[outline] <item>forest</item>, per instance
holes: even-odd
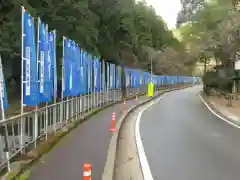
[[[240,45],[239,41],[240,37],[239,31],[240,23],[239,0],[211,0],[207,1],[203,0],[198,0],[194,1],[188,0],[182,0],[182,9],[178,15],[177,28],[181,35],[182,43],[185,44],[185,49],[189,51],[192,56],[196,57],[196,61],[204,63],[204,75],[203,77],[204,83],[216,88],[224,90],[232,91],[233,81],[239,79],[239,71],[235,69],[235,62],[240,59],[238,57]],[[220,72],[221,70],[220,76],[216,71]]]
[[[193,70],[198,62],[204,62],[206,67],[211,59],[217,62],[221,62],[226,69],[233,69],[234,54],[239,47],[238,39],[239,35],[238,28],[240,24],[240,16],[237,7],[238,2],[234,0],[230,1],[222,0],[210,0],[206,2],[205,0],[181,0],[182,8],[178,15],[177,28],[173,30],[169,30],[166,23],[161,17],[157,15],[153,7],[147,5],[145,1],[123,0],[19,0],[0,0],[0,53],[2,57],[5,77],[9,90],[19,92],[20,88],[21,60],[21,5],[27,8],[30,14],[36,18],[40,17],[44,22],[48,24],[49,29],[56,29],[57,33],[57,60],[58,70],[61,71],[62,45],[62,35],[75,40],[82,48],[93,55],[98,56],[102,60],[110,62],[127,67],[141,69],[145,71],[150,71],[151,59],[153,62],[153,72],[158,75],[192,75]],[[176,38],[175,32],[180,35]]]
[[[58,64],[61,65],[60,61],[62,54],[62,35],[75,40],[83,49],[89,52],[93,55],[100,56],[102,60],[109,61],[118,64],[133,68],[139,68],[149,71],[150,65],[150,59],[157,55],[157,52],[162,51],[169,47],[171,51],[177,52],[182,50],[181,43],[174,37],[172,32],[167,27],[163,19],[159,16],[157,16],[155,10],[151,7],[147,6],[145,2],[139,2],[137,3],[132,0],[50,0],[5,0],[1,2],[0,13],[0,22],[1,26],[0,33],[0,51],[6,71],[6,78],[12,77],[19,82],[20,69],[21,29],[21,17],[20,6],[23,5],[35,18],[40,17],[44,22],[48,24],[49,29],[56,29],[57,33],[57,50]],[[165,69],[169,69],[169,74],[179,74],[180,71],[184,71],[179,66],[184,64],[179,63],[173,68],[174,63],[169,60],[169,62],[155,69],[155,73],[160,74],[168,73]],[[186,74],[188,72],[181,72]]]

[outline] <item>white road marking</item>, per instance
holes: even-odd
[[[164,97],[165,97],[166,94],[164,94],[164,95],[157,99],[146,107],[142,109],[138,115],[135,125],[135,136],[137,148],[139,158],[142,171],[144,179],[145,180],[154,180],[150,169],[146,155],[144,149],[141,138],[140,131],[140,123],[141,117],[143,112],[156,103]]]
[[[216,113],[207,103],[202,97],[199,93],[199,96],[201,100],[212,114],[213,114],[217,117],[231,125],[237,128],[240,128],[240,126],[230,121]]]

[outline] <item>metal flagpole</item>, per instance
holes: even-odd
[[[88,83],[87,88],[87,108],[89,112],[90,110],[90,103],[89,98],[90,94],[89,90],[90,92],[90,68],[89,64],[90,64],[88,59],[87,57],[88,62],[87,60],[87,70],[88,68],[87,77],[87,85]]]
[[[102,99],[103,85],[102,77],[104,76],[102,74],[103,70],[103,66],[102,65],[103,61],[101,61],[100,64],[100,79],[99,77],[100,81],[100,89],[99,93],[100,107],[102,106]]]
[[[106,62],[107,66],[107,91],[106,96],[107,94],[107,103],[109,103],[110,99],[109,101],[110,97],[109,99],[109,64],[110,63]]]
[[[117,76],[116,74],[117,78],[117,99],[119,102],[120,98],[120,86],[119,88],[120,84],[120,75],[119,77],[120,68],[119,67],[121,66],[117,66]]]
[[[96,80],[97,76],[96,71],[96,62],[94,59],[93,63],[94,69],[93,67],[94,79],[93,93],[93,100],[94,104],[93,102],[93,108],[95,108],[96,102]]]
[[[101,69],[99,62],[100,64],[100,60],[98,60],[98,63],[97,68],[98,66],[97,72],[97,76],[99,83],[98,81],[99,85],[99,87],[97,84],[97,109],[100,105],[99,106],[100,103],[99,96],[101,84],[99,80],[102,80],[100,79],[101,75],[100,77]]]
[[[89,111],[91,111],[92,101],[91,95],[92,91],[91,93],[92,89],[92,83],[91,85],[92,79],[92,72],[91,68],[92,68],[91,60],[89,58],[89,65],[88,63],[89,67],[89,92],[88,96],[89,106]]]
[[[95,87],[96,97],[96,108],[98,108],[98,87],[97,83],[98,73],[98,66],[97,61],[95,65],[96,67],[96,87],[95,85],[96,89]]]
[[[63,83],[65,83],[64,76],[64,57],[65,53],[64,50],[64,46],[65,36],[63,36],[63,50],[62,65],[62,86],[61,97],[61,101],[60,110],[61,108],[60,117],[60,126],[62,127],[63,124],[62,124],[64,120],[63,121],[64,115],[64,111],[63,107],[64,105],[63,98],[64,94],[63,93],[65,88],[65,84]]]
[[[75,98],[76,97],[72,96],[71,101],[71,115],[70,116],[72,121],[73,117],[74,109],[73,111],[74,107],[73,109],[74,104]],[[73,46],[74,50],[74,53],[76,53],[76,45],[74,41],[74,48]],[[74,78],[73,69],[72,71],[72,85],[73,83],[73,76]],[[76,68],[75,66],[74,70]],[[72,68],[73,68],[73,67],[72,66]]]
[[[46,115],[45,113],[45,119],[46,117],[45,122],[45,134],[46,132],[45,137],[46,141],[48,137],[48,102],[46,102],[45,111]],[[48,34],[48,24],[46,24],[45,38],[46,38],[45,42],[47,46],[48,50],[47,48],[47,63],[49,63],[49,49]],[[45,73],[44,71],[44,76],[46,76]],[[48,93],[50,92],[47,92],[48,96],[49,95]],[[45,72],[45,67],[44,70]],[[48,83],[49,83],[49,82],[45,82]],[[46,81],[46,79],[44,80]]]
[[[35,149],[37,145],[38,129],[38,106],[35,107],[36,110],[34,114],[35,121],[34,122],[34,140],[35,138],[34,145]],[[37,68],[38,80],[38,84],[39,82],[39,62],[40,64],[39,57],[39,45],[40,41],[39,37],[40,31],[40,19],[38,16],[38,22],[37,37],[37,57],[36,55],[37,61]]]
[[[54,105],[55,103],[53,114],[53,121],[54,127],[53,125],[54,131],[55,134],[56,132],[56,127],[57,123],[56,125],[57,115],[57,109],[56,105],[57,101],[57,71],[56,56],[56,30],[54,30],[53,33],[53,38],[54,36],[53,40],[54,50],[53,48],[54,52],[54,85],[53,83],[54,91]]]
[[[106,80],[105,76],[106,78],[105,69],[105,62],[103,59],[103,96],[102,94],[103,98],[103,103],[105,106],[106,100],[106,86],[105,86],[106,84]]]
[[[24,99],[23,92],[24,94],[23,88],[24,84],[23,86],[24,80],[24,46],[23,48],[24,44],[24,42],[23,44],[25,34],[24,33],[24,14],[25,10],[23,6],[21,6],[22,12],[22,28],[21,37],[22,41],[21,48],[22,59],[21,64],[21,112],[20,129],[20,150],[22,155],[23,153],[23,125],[24,117],[23,119],[24,107]]]
[[[120,73],[119,74],[119,84],[120,82],[119,89],[119,100],[121,100],[122,94],[122,68],[120,65],[119,69]]]
[[[1,82],[0,89],[1,106],[2,121],[5,122],[5,114],[3,102],[4,92],[5,92],[4,89],[4,83],[3,70],[1,56],[0,54],[0,84]],[[4,151],[6,154],[7,164],[8,172],[12,171],[11,170],[10,163],[9,151],[8,138],[8,133],[7,124],[5,123],[3,124],[5,125],[0,128],[5,130],[2,131],[2,135],[4,136]],[[7,98],[6,96],[5,98]],[[1,129],[0,131],[1,133]]]
[[[82,90],[79,98],[79,119],[81,118],[82,112],[82,107],[84,107],[84,102],[85,104],[84,97],[84,93],[83,95],[84,90]],[[83,68],[83,53],[81,49],[80,50],[80,59],[81,63],[80,70],[80,75],[83,86],[82,89],[86,88],[85,87],[85,83],[84,85],[83,81],[84,83],[83,78],[84,74],[83,70],[82,66]]]
[[[80,108],[79,106],[80,113],[80,117],[81,119],[82,111],[84,111],[85,109],[85,103],[84,94],[82,95],[81,93],[80,98],[80,103],[79,101]],[[81,70],[80,68],[81,72],[81,77],[82,83],[85,82],[83,79],[84,76],[85,78],[84,73],[83,65],[84,59],[83,61],[84,55],[84,54],[82,50],[83,49],[80,49],[81,53],[80,57],[81,59]],[[85,89],[85,85],[84,83],[84,87]],[[82,109],[83,107],[83,110]]]
[[[103,68],[104,78],[104,84],[103,95],[104,105],[106,102],[106,72],[105,61],[103,61],[103,66],[104,70]]]
[[[91,86],[91,110],[93,109],[94,103],[93,105],[94,99],[94,91],[93,87],[94,89],[93,80],[94,71],[93,66],[93,60],[91,60],[91,76],[90,80],[91,84],[90,82]]]
[[[91,89],[91,80],[90,82],[91,78],[91,70],[90,65],[90,61],[89,59],[87,63],[88,65],[88,93],[87,97],[88,105],[88,111],[92,110],[91,109],[90,104],[91,103],[90,98],[91,100],[90,96],[91,92],[90,93]]]
[[[112,79],[113,83],[113,100],[115,103],[116,99],[116,78],[115,80],[116,74],[115,75],[116,71],[115,69],[116,67],[114,63],[113,65],[113,78],[112,76],[113,80]]]
[[[102,96],[101,94],[102,98],[102,102],[103,100],[102,104],[105,104],[105,63],[103,59],[102,64],[102,79],[103,77],[102,84]]]
[[[98,108],[98,83],[97,85],[98,79],[98,65],[96,61],[96,86],[95,90],[96,94],[96,108]]]
[[[97,101],[98,103],[97,104],[99,108],[101,105],[101,97],[100,99],[101,91],[101,85],[102,81],[101,76],[101,63],[99,59],[98,61],[98,66],[99,70],[98,75],[99,75],[98,79],[99,83],[98,91],[96,92],[98,92],[97,97]]]
[[[97,93],[97,107],[100,107],[100,100],[99,96],[100,98],[101,88],[101,64],[99,63],[101,63],[99,59],[98,62],[98,71],[100,72],[97,73],[99,77],[98,78],[99,88],[98,86]]]
[[[73,74],[72,63],[70,65],[70,72],[69,85],[69,89],[72,90],[72,85],[73,81],[72,83],[73,76],[72,78]],[[67,96],[67,102],[66,107],[67,105],[66,110],[66,122],[65,122],[67,126],[68,122],[69,116],[69,96]]]
[[[115,67],[114,69],[115,65],[113,63],[112,66],[112,76],[111,81],[112,95],[113,93],[112,99],[113,103],[115,100],[115,94],[114,81],[114,71]]]

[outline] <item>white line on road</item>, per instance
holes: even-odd
[[[222,120],[233,126],[237,128],[240,128],[240,126],[230,121],[216,113],[207,103],[202,97],[199,93],[199,96],[201,100],[212,114],[213,114]]]
[[[163,98],[166,94],[165,94],[150,104],[146,107],[142,109],[138,115],[135,126],[135,134],[136,142],[138,153],[139,158],[143,175],[144,179],[145,180],[154,180],[152,176],[151,172],[146,155],[144,149],[141,138],[140,131],[140,123],[141,117],[143,112],[156,103]]]

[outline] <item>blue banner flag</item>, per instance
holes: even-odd
[[[83,62],[83,78],[84,84],[83,82],[84,86],[84,91],[83,92],[84,94],[88,93],[88,68],[87,53],[85,52],[83,52],[83,60],[82,58]]]
[[[101,72],[102,76],[101,74],[102,84],[101,89],[103,93],[105,90],[105,64],[103,60],[102,65],[102,71]]]
[[[48,33],[49,45],[49,56],[51,64],[50,74],[51,90],[50,89],[51,93],[51,97],[56,97],[57,93],[57,74],[56,57],[56,46],[55,42],[56,38],[56,32],[55,30],[53,31]]]
[[[80,77],[81,69],[81,64],[80,60],[81,52],[79,47],[77,44],[76,49],[76,73],[75,77],[76,76],[74,80],[74,83],[76,83],[76,96],[79,96],[81,93],[81,89],[82,87],[81,88],[81,84],[82,86]]]
[[[110,63],[110,89],[113,90],[115,86],[115,82],[114,77],[115,77],[114,74],[115,65]]]
[[[97,92],[100,92],[101,90],[101,62],[99,59],[97,62]]]
[[[79,76],[80,74],[79,82],[80,80],[79,86],[80,84],[80,91],[79,89],[80,95],[85,93],[85,84],[84,77],[85,79],[84,72],[84,60],[85,56],[84,58],[84,53],[82,49],[80,49],[80,60],[79,58],[80,64],[80,69]]]
[[[50,80],[51,76],[50,74],[51,66],[51,61],[49,51],[48,37],[48,33],[47,26],[38,19],[39,31],[39,42],[40,60],[40,92],[40,102],[47,102],[51,101],[51,94],[52,96],[51,89],[51,84]]]
[[[93,63],[91,58],[89,54],[87,55],[88,65],[88,93],[91,93],[92,91],[92,79],[93,75],[92,77],[93,68],[93,64],[91,63]]]
[[[70,43],[70,47],[69,52],[70,52],[69,56],[70,54],[69,63],[70,68],[69,75],[69,92],[68,96],[73,96],[74,90],[74,84],[73,82],[74,78],[74,74],[75,66],[74,68],[75,58],[74,60],[75,56],[74,58],[75,52],[75,45],[74,41],[71,40]]]
[[[70,40],[65,37],[63,37],[63,66],[62,83],[63,97],[71,96],[70,85],[71,63],[72,51],[71,53],[72,48],[72,44],[71,40]]]
[[[71,96],[78,96],[79,94],[79,83],[80,61],[79,56],[80,58],[80,53],[78,45],[73,41],[72,42],[72,51],[71,55],[72,53],[71,66],[71,71],[70,78],[71,76],[70,82],[71,92]]]
[[[117,66],[117,89],[121,89],[121,66]]]
[[[1,87],[0,92],[1,103],[3,107],[3,111],[4,110],[8,109],[8,105],[7,94],[5,81],[4,76],[2,63],[1,56],[0,54],[0,89]]]
[[[100,62],[96,57],[93,61],[93,67],[94,81],[94,90],[95,92],[99,92],[100,90]]]
[[[37,61],[36,56],[36,50],[35,33],[34,20],[22,6],[22,16],[23,20],[22,29],[22,37],[23,43],[22,41],[23,46],[22,47],[22,55],[23,65],[22,69],[23,75],[23,104],[26,106],[35,106],[39,104],[39,100],[38,79]]]
[[[130,85],[130,73],[128,68],[124,68],[125,75],[125,79],[126,87],[129,87]]]

